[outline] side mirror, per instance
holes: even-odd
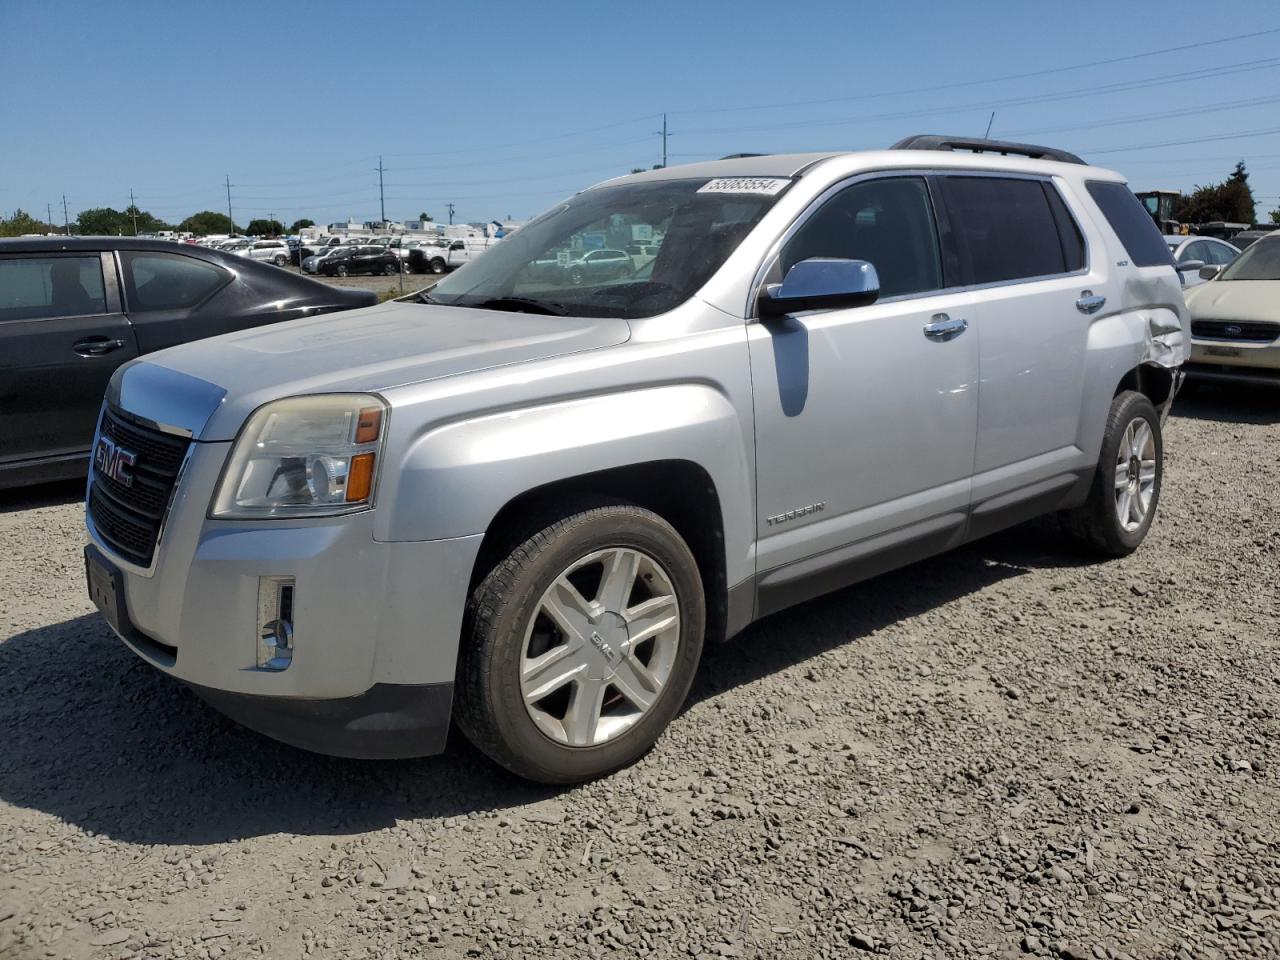
[[[878,298],[880,285],[875,267],[867,261],[831,258],[811,258],[796,263],[790,268],[781,284],[768,284],[761,292],[758,305],[761,318],[777,317],[808,310],[863,306],[872,303]]]
[[[1206,262],[1202,260],[1185,260],[1177,263],[1177,270],[1182,273],[1198,271],[1206,266]]]
[[[1206,280],[1212,280],[1222,271],[1222,265],[1211,265],[1202,266],[1199,270],[1199,278]]]

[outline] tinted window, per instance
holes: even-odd
[[[938,239],[927,187],[921,177],[875,179],[855,184],[832,196],[802,225],[783,250],[781,258],[782,276],[798,261],[818,257],[866,260],[874,265],[879,276],[882,298],[940,289],[943,285]]]
[[[1084,241],[1077,222],[1066,206],[1055,186],[1047,181],[1042,184],[1057,226],[1067,273],[1085,269],[1086,264],[1086,254]]]
[[[1195,241],[1184,247],[1178,255],[1177,259],[1180,263],[1189,261],[1196,260],[1208,263],[1210,255],[1209,249],[1211,245],[1202,241]]]
[[[1092,181],[1087,184],[1087,189],[1124,247],[1132,263],[1136,266],[1142,267],[1172,264],[1171,251],[1152,218],[1125,184],[1099,181]]]
[[[100,258],[96,254],[82,257],[29,257],[0,259],[0,321],[100,314],[107,312]]]
[[[173,310],[190,308],[200,303],[228,280],[227,273],[216,267],[196,259],[177,255],[145,253],[124,253],[126,283],[129,296],[129,309],[135,311]]]
[[[979,284],[1023,279],[1066,273],[1067,267],[1058,226],[1040,180],[978,177],[945,177],[943,181],[948,212],[962,259],[968,263],[968,283]]]

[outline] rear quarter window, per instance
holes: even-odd
[[[1120,241],[1133,264],[1140,267],[1174,265],[1170,247],[1141,203],[1125,184],[1105,181],[1088,181],[1086,185],[1088,192]]]

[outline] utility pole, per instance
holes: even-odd
[[[69,219],[67,211],[67,204],[65,194],[62,194],[62,202],[64,213],[64,233],[68,236],[70,235],[69,226]]]
[[[448,210],[449,224],[453,225],[455,209],[454,203],[450,202],[447,205]]]
[[[235,234],[234,221],[232,216],[231,193],[231,185],[229,181],[229,173],[226,177],[226,187],[228,208],[229,228],[229,234]]]
[[[379,165],[376,169],[379,174],[380,207],[381,211],[381,220],[384,227],[386,223],[384,190],[383,177],[384,169],[381,154],[379,157]]]
[[[48,227],[52,228],[52,221],[51,204],[46,204],[47,211],[47,218],[45,223]]]
[[[667,115],[664,111],[663,116],[662,130],[659,132],[662,139],[662,168],[666,169],[668,157],[667,150],[668,132]]]
[[[130,189],[130,209],[132,218],[134,234],[135,238],[138,234],[137,225],[137,210],[133,191]]]

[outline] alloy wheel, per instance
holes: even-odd
[[[670,678],[679,646],[681,610],[670,576],[654,558],[637,549],[614,547],[587,554],[565,569],[543,594],[525,631],[520,666],[521,692],[527,712],[542,733],[559,744],[577,747],[595,746],[621,737],[654,706]]]
[[[1123,529],[1129,532],[1138,529],[1144,522],[1150,509],[1157,478],[1155,435],[1149,422],[1144,417],[1136,417],[1126,426],[1118,448],[1115,467],[1115,503],[1117,516]]]

